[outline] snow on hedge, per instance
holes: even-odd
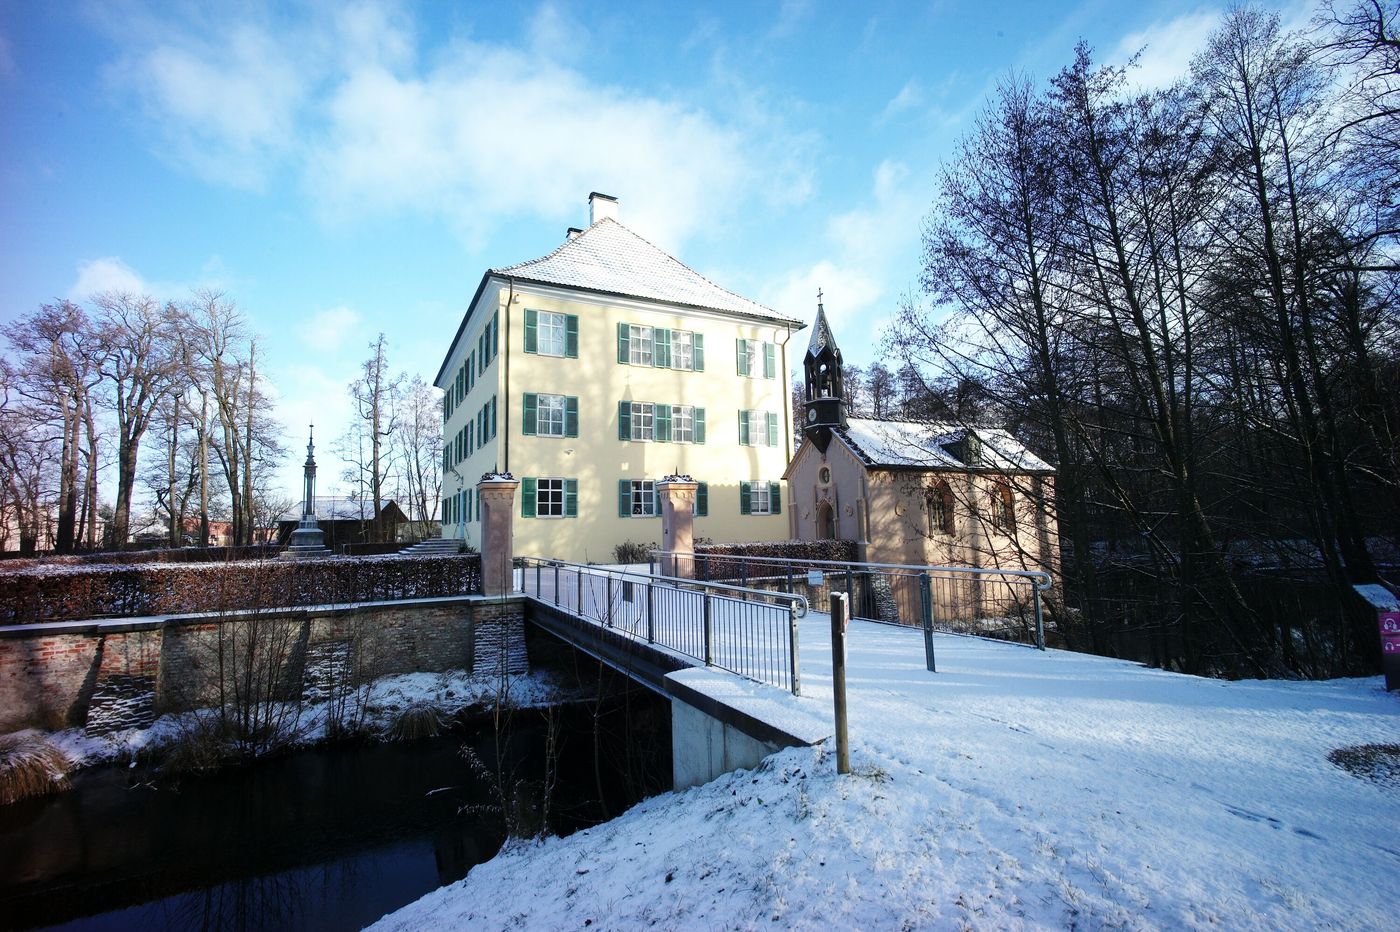
[[[791,749],[769,758],[760,768],[645,801],[611,822],[563,839],[513,844],[460,880],[381,920],[376,929],[483,928],[984,928],[1387,928],[1394,924],[1395,878],[1400,870],[1400,794],[1329,763],[1328,752],[1346,746],[1400,744],[1400,695],[1385,694],[1380,678],[1311,682],[1228,682],[1168,673],[1110,659],[939,635],[937,675],[925,672],[920,632],[855,621],[852,625],[849,682],[854,774],[838,778],[827,748]],[[804,699],[830,719],[828,620],[815,613],[801,624]]]

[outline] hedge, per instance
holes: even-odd
[[[735,543],[710,543],[695,546],[699,576],[709,579],[731,579],[743,576],[763,575],[765,566],[772,573],[780,570],[777,564],[754,563],[745,565],[744,557],[758,557],[790,560],[799,564],[805,561],[821,560],[847,563],[856,562],[857,542],[836,540],[790,540]]]
[[[0,570],[0,623],[14,624],[207,612],[229,612],[267,608],[464,595],[480,593],[480,556],[466,555],[408,557],[396,556],[345,557],[310,561],[260,560],[219,564],[63,565]]]

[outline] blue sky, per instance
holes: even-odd
[[[847,360],[868,364],[878,351],[878,333],[902,294],[918,288],[920,228],[940,166],[998,78],[1015,69],[1042,80],[1067,63],[1080,37],[1111,61],[1145,48],[1138,74],[1144,84],[1164,83],[1183,70],[1222,6],[1146,2],[733,3],[470,3],[148,4],[0,0],[0,319],[10,320],[49,300],[120,287],[177,299],[203,284],[227,290],[259,331],[289,441],[286,487],[295,489],[306,422],[316,420],[320,437],[336,433],[349,417],[345,388],[378,331],[387,333],[394,367],[431,378],[484,269],[545,255],[562,241],[566,226],[585,225],[589,190],[618,196],[622,221],[722,285],[809,321],[819,285]],[[1307,8],[1294,5],[1284,15],[1301,22]]]

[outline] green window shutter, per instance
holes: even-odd
[[[629,517],[631,514],[631,485],[630,480],[622,479],[618,483],[618,513],[620,517]]]
[[[671,364],[671,330],[663,328],[653,328],[653,363],[655,367],[670,368]]]
[[[770,510],[772,514],[777,515],[782,514],[781,489],[781,483],[776,481],[769,484],[769,498]]]
[[[671,405],[658,403],[654,407],[655,416],[654,421],[654,439],[661,442],[669,442],[671,438]]]
[[[747,361],[746,344],[746,340],[740,338],[736,338],[736,374],[740,376],[749,376]]]
[[[527,436],[534,436],[537,432],[537,420],[538,408],[537,395],[533,393],[525,393],[523,402],[522,433]]]
[[[499,353],[499,310],[493,316],[491,323],[491,355],[493,359]]]
[[[739,444],[742,446],[750,445],[748,414],[749,413],[741,408],[738,413],[738,424]]]
[[[478,345],[476,350],[477,368],[478,373],[484,371],[485,359],[485,354],[484,350],[485,342],[485,332],[479,335],[478,341]]]
[[[578,486],[577,479],[565,479],[564,483],[565,511],[565,517],[577,517],[577,510]]]
[[[654,486],[653,490],[654,494],[653,507],[653,516],[660,516],[662,512],[661,492]]]
[[[618,404],[618,440],[631,440],[630,427],[630,412],[631,404],[627,401],[620,401]]]
[[[697,372],[704,372],[704,344],[703,335],[699,333],[695,333],[692,338],[693,354],[693,369]]]
[[[707,483],[703,482],[698,482],[695,513],[696,516],[708,516],[708,490]]]
[[[566,357],[573,358],[578,358],[578,316],[570,314],[565,316],[566,344]]]
[[[525,319],[524,348],[525,353],[533,354],[538,352],[537,345],[538,311],[526,308],[524,313]]]
[[[536,518],[537,496],[537,480],[533,477],[523,477],[522,482],[522,506],[521,515],[525,518]]]
[[[490,403],[490,434],[493,439],[497,435],[497,397],[493,396]]]
[[[578,437],[579,399],[575,396],[570,396],[565,398],[565,416],[564,420],[565,436],[572,438]]]
[[[769,379],[775,378],[776,372],[775,349],[774,343],[763,343],[764,361],[764,378]]]
[[[747,481],[740,481],[740,508],[741,514],[746,515],[751,514],[751,483]]]
[[[778,435],[778,415],[774,412],[767,412],[767,445],[774,447],[779,446]]]
[[[697,407],[693,409],[693,431],[694,443],[702,445],[705,441],[705,409]]]
[[[619,323],[617,326],[617,362],[624,365],[628,364],[630,358],[629,335],[629,329],[627,323]]]

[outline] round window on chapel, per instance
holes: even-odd
[[[819,469],[819,482],[824,485],[829,484],[831,480],[831,472],[829,467],[824,466]]]

